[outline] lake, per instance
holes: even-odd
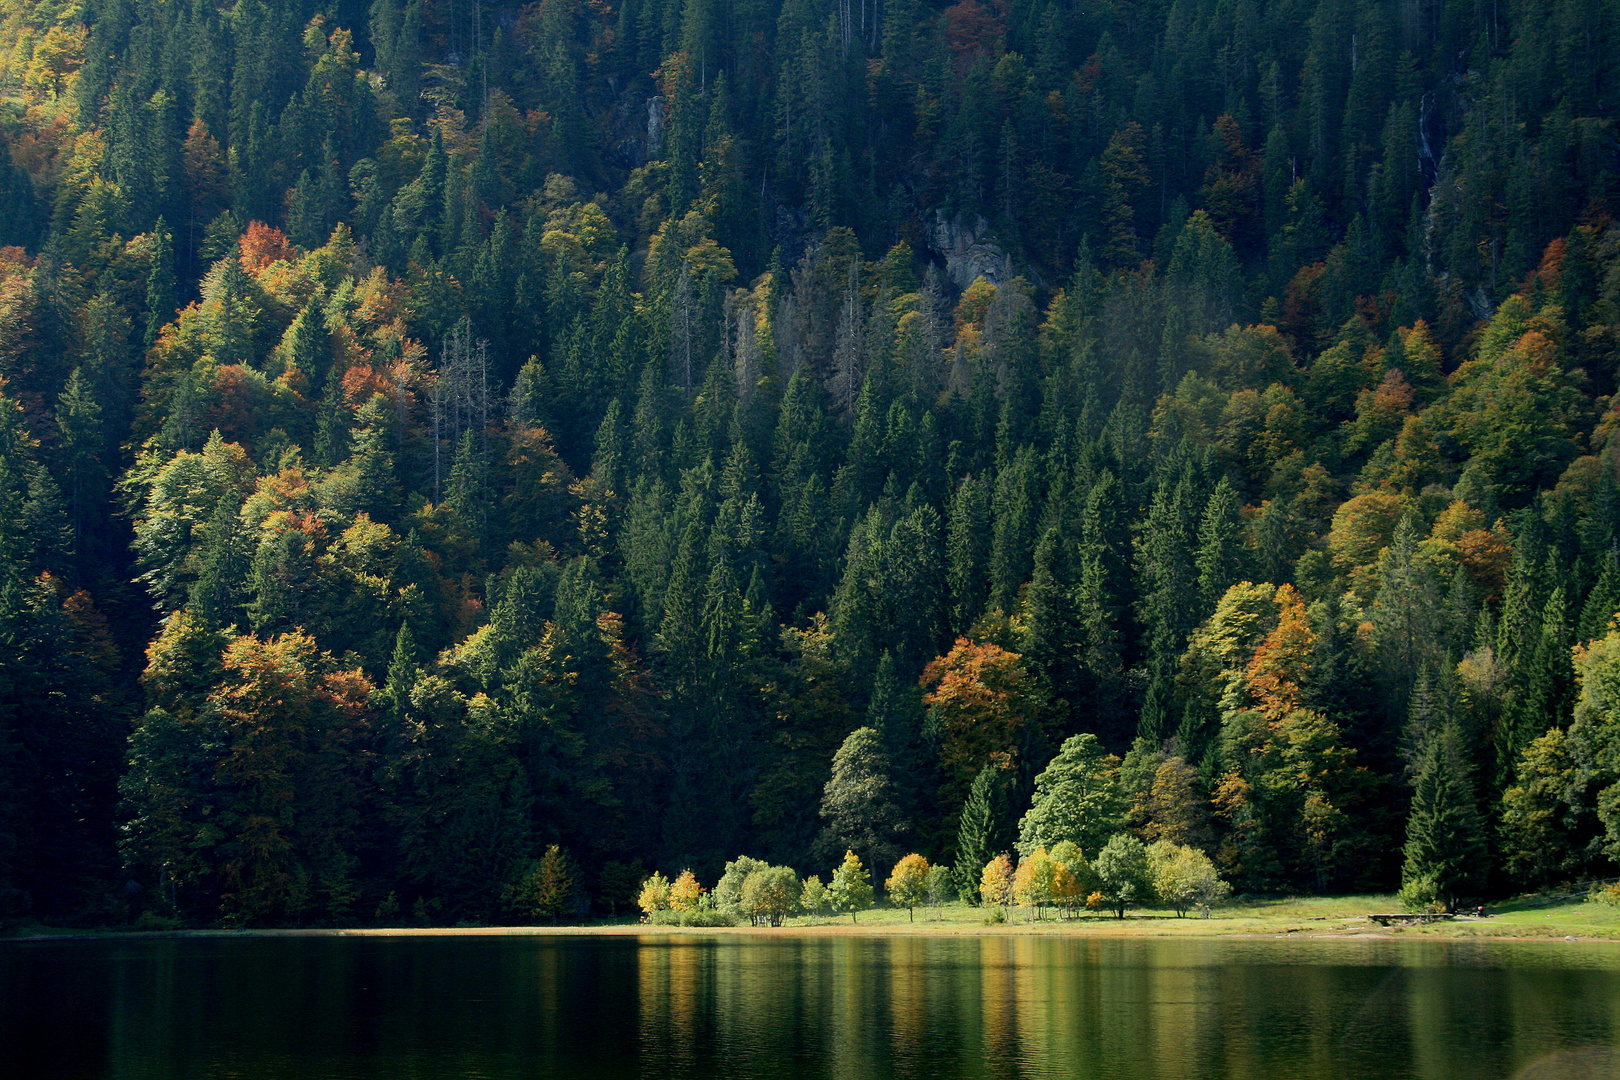
[[[0,1074],[31,1078],[301,1078],[307,1080],[482,1078],[927,1078],[977,1077],[1176,1078],[1426,1078],[1590,1080],[1620,1078],[1620,944],[1374,940],[1166,940],[1030,935],[848,937],[799,936],[783,931],[767,935],[177,938],[0,943]]]

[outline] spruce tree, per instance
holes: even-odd
[[[983,612],[988,593],[987,576],[989,557],[989,501],[987,487],[981,478],[969,475],[961,481],[951,502],[947,528],[947,579],[951,601],[951,629],[957,633],[964,633]]]
[[[959,818],[954,867],[959,893],[971,903],[976,903],[980,874],[985,864],[1008,846],[1011,838],[1007,818],[1005,791],[1008,779],[1007,771],[992,763],[982,768],[975,778]]]
[[[1223,475],[1207,502],[1199,528],[1196,562],[1199,594],[1204,614],[1212,610],[1228,587],[1243,579],[1247,561],[1242,536],[1243,527],[1237,492]]]
[[[914,681],[903,679],[892,653],[885,651],[879,660],[872,686],[865,726],[877,731],[889,760],[896,798],[905,819],[916,820],[922,804],[924,783],[923,748],[921,735],[924,713],[920,694]]]
[[[1405,859],[1402,874],[1403,899],[1420,900],[1426,895],[1445,904],[1448,910],[1481,883],[1486,850],[1484,830],[1460,733],[1455,724],[1448,724],[1430,735],[1420,760],[1406,832]]]
[[[161,216],[152,229],[153,240],[146,284],[146,298],[147,318],[143,341],[146,348],[150,348],[157,340],[161,327],[173,318],[175,311],[175,284],[173,238]]]
[[[1056,698],[1074,695],[1080,688],[1078,661],[1080,636],[1073,597],[1074,591],[1070,568],[1071,552],[1055,528],[1049,528],[1043,535],[1036,549],[1033,576],[1025,593],[1023,604],[1025,612],[1022,652],[1026,662]]]

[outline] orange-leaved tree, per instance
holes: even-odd
[[[1026,770],[1045,760],[1048,696],[1024,667],[1021,656],[991,643],[977,643],[959,637],[951,651],[927,665],[919,683],[927,692],[922,700],[929,711],[929,725],[937,736],[941,766],[947,778],[943,794],[946,805],[960,805],[974,777],[995,754],[1006,755]]]
[[[266,641],[250,636],[239,637],[224,649],[221,685],[208,697],[208,706],[218,717],[225,750],[214,769],[216,782],[225,793],[218,825],[225,835],[223,911],[234,920],[296,919],[312,902],[312,889],[322,887],[341,908],[349,886],[342,880],[358,824],[358,806],[364,790],[365,756],[363,733],[370,722],[370,682],[359,672],[334,672],[332,661],[307,634],[289,633]]]
[[[1275,876],[1312,878],[1319,890],[1348,859],[1358,841],[1343,810],[1364,788],[1365,770],[1354,765],[1354,754],[1332,719],[1304,703],[1304,691],[1317,638],[1302,596],[1286,584],[1274,592],[1275,623],[1245,663],[1240,682],[1251,706],[1230,708],[1241,699],[1229,701],[1222,735],[1225,772],[1215,786],[1217,813],[1231,825],[1224,861],[1256,882]]]

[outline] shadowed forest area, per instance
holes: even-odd
[[[690,0],[0,1],[0,920],[256,925],[486,922],[520,917],[544,856],[568,859],[575,911],[623,912],[651,872],[714,880],[737,855],[825,873],[850,849],[880,874],[910,851],[976,885],[1031,811],[1090,859],[1115,831],[1199,848],[1241,893],[1428,890],[1444,902],[1613,872],[1620,845],[1620,224],[1620,4],[1613,0]]]

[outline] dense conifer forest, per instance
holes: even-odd
[[[650,872],[712,880],[738,854],[828,875],[851,848],[878,873],[913,850],[977,887],[982,867],[1044,827],[1091,858],[1119,830],[1201,848],[1241,892],[1386,890],[1427,880],[1440,898],[1490,895],[1608,872],[1620,856],[1620,468],[1620,4],[1612,0],[671,0],[2,0],[0,26],[0,918],[294,925],[511,920],[542,876],[601,914],[625,910]],[[1078,794],[1061,814],[1037,796],[1062,781]]]

